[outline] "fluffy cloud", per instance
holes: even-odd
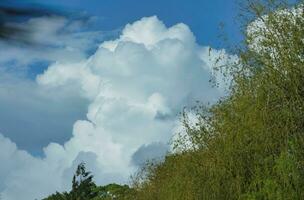
[[[86,30],[88,21],[83,19],[73,20],[63,17],[54,16],[34,18],[15,25],[27,30],[27,41],[33,45],[26,45],[22,43],[12,44],[0,41],[0,49],[1,53],[0,60],[0,131],[14,141],[21,149],[25,149],[36,155],[41,155],[42,149],[51,141],[55,141],[61,144],[66,141],[71,137],[71,127],[77,119],[85,119],[88,101],[80,96],[77,92],[78,88],[72,86],[63,88],[59,91],[51,88],[43,88],[38,85],[34,79],[37,73],[41,73],[50,63],[57,62],[76,62],[87,58],[89,53],[98,47],[98,42],[107,35],[99,31],[93,32]],[[24,37],[24,35],[15,35],[18,37]]]
[[[60,176],[52,176],[51,181],[47,181],[50,179],[50,173],[55,175],[58,166],[54,166],[54,164],[50,158],[41,160],[42,159],[35,158],[26,152],[18,149],[15,144],[8,139],[0,135],[0,145],[1,149],[0,160],[2,161],[1,170],[1,184],[0,186],[2,199],[14,200],[21,199],[34,199],[38,196],[42,195],[46,195],[51,192],[57,189],[56,185],[60,180]],[[48,147],[53,149],[55,153],[55,148],[52,144]],[[33,191],[34,188],[40,191]]]
[[[8,137],[13,141],[18,144],[19,148],[24,149],[35,155],[41,155],[43,146],[44,148],[51,141],[55,141],[61,144],[66,141],[71,137],[71,127],[77,119],[84,119],[88,104],[87,100],[79,96],[74,88],[69,87],[63,88],[59,91],[58,90],[42,88],[33,80],[24,77],[12,72],[2,71],[0,67],[0,131],[4,135]]]
[[[88,53],[97,47],[96,42],[100,41],[107,35],[99,31],[91,32],[93,31],[87,31],[82,27],[86,24],[84,20],[71,20],[67,18],[58,16],[33,18],[25,22],[17,24],[20,28],[28,30],[29,34],[17,36],[15,37],[27,37],[27,40],[33,45],[28,45],[20,43],[14,45],[1,41],[0,42],[1,55],[0,60],[0,64],[14,61],[15,65],[22,66],[28,65],[34,61],[48,61],[53,62],[58,61],[65,62],[78,61],[87,57]],[[26,51],[23,49],[26,48]]]
[[[16,145],[6,138],[0,137],[0,142],[5,144],[0,146],[2,152],[12,152],[10,156],[1,158],[5,163],[9,159],[11,164],[5,168],[9,173],[1,174],[6,185],[1,185],[2,197],[7,200],[26,199],[40,198],[51,192],[67,189],[69,185],[68,180],[78,162],[85,161],[96,176],[97,182],[101,184],[112,182],[125,183],[128,178],[145,159],[157,158],[157,154],[163,154],[166,150],[166,145],[160,145],[169,141],[175,128],[178,114],[184,106],[191,106],[198,100],[205,102],[215,102],[223,93],[221,89],[210,87],[209,80],[212,67],[206,54],[209,48],[200,46],[196,43],[194,35],[185,24],[178,24],[168,28],[156,17],[143,18],[135,23],[126,25],[118,39],[103,42],[92,56],[78,60],[65,62],[59,61],[49,66],[45,72],[37,77],[37,82],[41,88],[54,89],[59,92],[67,88],[76,88],[79,95],[86,99],[90,102],[86,120],[79,120],[74,123],[72,137],[63,145],[52,143],[44,147],[44,158],[36,158],[23,151],[18,150]],[[224,51],[211,51],[211,59]]]

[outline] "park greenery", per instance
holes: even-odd
[[[232,199],[265,200],[269,199],[284,200],[304,199],[304,68],[304,6],[300,1],[291,5],[287,2],[276,0],[257,0],[247,2],[241,5],[243,25],[244,43],[234,49],[239,58],[235,63],[216,68],[229,78],[229,95],[220,99],[217,103],[209,106],[201,105],[186,110],[180,115],[186,131],[172,142],[173,149],[161,163],[150,162],[137,173],[132,176],[132,184],[123,186],[115,184],[104,186],[96,186],[90,173],[86,172],[84,164],[80,164],[73,179],[72,190],[68,193],[57,193],[44,200],[97,200],[110,199],[149,200],[189,200],[212,199]],[[189,118],[189,112],[195,113],[197,120],[194,126]]]

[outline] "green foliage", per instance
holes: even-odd
[[[75,199],[76,200],[91,199],[97,196],[97,191],[95,190],[96,186],[94,182],[92,181],[93,177],[90,172],[86,172],[84,163],[82,163],[78,165],[75,175],[73,176],[72,185],[72,190],[69,194],[70,198],[74,200]]]
[[[175,142],[177,152],[167,156],[163,163],[146,168],[142,174],[135,181],[134,185],[137,191],[136,199],[164,199],[168,200],[205,199],[302,199],[304,194],[304,102],[304,9],[301,3],[293,8],[285,9],[287,5],[281,1],[266,0],[249,2],[247,9],[259,25],[249,22],[246,26],[246,45],[240,49],[239,55],[240,59],[239,63],[226,69],[233,78],[230,95],[209,108],[197,109],[198,122],[195,127],[191,126],[186,113],[182,116],[188,133]]]
[[[135,191],[131,189],[129,189],[131,188],[127,185],[110,184],[105,186],[100,186],[96,188],[98,192],[98,197],[94,198],[94,200],[125,200],[130,199]]]
[[[93,181],[93,175],[89,172],[86,171],[84,162],[78,165],[75,175],[74,174],[72,181],[72,190],[68,193],[66,192],[62,193],[56,192],[43,200],[122,200],[131,199],[129,198],[134,192],[134,190],[130,189],[128,185],[123,185],[123,186],[116,184],[111,184],[104,186],[97,186]]]
[[[56,192],[56,194],[53,194],[43,200],[69,200],[72,198],[70,198],[68,193],[65,192],[61,194],[62,193]]]

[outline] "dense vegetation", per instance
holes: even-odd
[[[229,96],[223,98],[216,104],[209,107],[200,106],[191,111],[197,114],[198,121],[194,127],[188,119],[187,111],[183,115],[183,121],[187,132],[174,141],[174,151],[167,156],[163,162],[149,164],[136,175],[131,189],[126,186],[114,185],[119,189],[112,193],[118,192],[116,197],[104,197],[90,198],[91,192],[115,191],[108,188],[95,186],[90,178],[85,181],[73,185],[73,190],[67,196],[77,194],[75,197],[63,198],[58,194],[52,196],[47,199],[119,199],[158,200],[235,199],[304,199],[304,75],[304,7],[299,3],[291,8],[281,1],[267,0],[248,2],[246,9],[248,19],[245,31],[245,45],[238,49],[239,61],[234,65],[224,66],[225,74],[232,77]],[[77,190],[82,188],[81,184],[90,185],[85,188],[94,188],[89,192],[84,192],[78,195]]]
[[[124,200],[131,199],[131,194],[133,197],[134,190],[127,185],[110,184],[105,186],[97,186],[93,181],[93,175],[89,172],[86,171],[84,163],[78,165],[75,175],[74,174],[72,181],[72,189],[69,193],[67,192],[59,193],[59,191],[43,200],[108,200],[117,199]]]

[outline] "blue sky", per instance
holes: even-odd
[[[225,32],[230,40],[233,42],[238,42],[241,37],[237,23],[238,7],[237,0],[155,0],[91,0],[87,1],[79,0],[54,0],[43,3],[40,1],[36,0],[36,2],[70,11],[84,11],[93,16],[97,16],[99,18],[98,23],[99,28],[103,30],[111,30],[123,27],[127,23],[138,20],[144,16],[150,16],[157,15],[160,19],[164,21],[166,25],[171,26],[177,23],[182,22],[188,25],[194,33],[199,43],[205,45],[210,45],[214,47],[221,47],[222,44],[218,36],[222,33],[219,28],[220,23],[225,24]]]
[[[33,0],[28,2],[49,7],[56,10],[61,10],[67,13],[78,13],[75,15],[80,15],[84,13],[89,16],[95,18],[94,22],[90,24],[89,30],[107,31],[111,32],[115,30],[108,38],[117,37],[117,31],[119,32],[127,23],[131,23],[138,20],[143,17],[147,17],[155,15],[169,27],[181,22],[186,24],[191,30],[196,38],[198,44],[215,48],[225,48],[226,43],[218,36],[223,33],[227,35],[231,44],[239,42],[241,37],[236,21],[238,12],[237,5],[234,1],[219,0],[207,1],[191,0],[187,1],[181,0],[127,0],[92,0],[88,1],[76,0],[54,0],[46,2],[36,1]],[[22,118],[24,112],[28,112],[26,108],[20,109],[20,113],[10,116],[0,116],[3,119],[2,132],[16,142],[19,147],[28,151],[35,155],[42,155],[42,148],[50,142],[57,142],[61,144],[66,141],[71,136],[67,133],[75,120],[81,118],[85,118],[85,104],[78,103],[78,110],[72,107],[68,109],[64,116],[69,116],[67,120],[63,124],[61,121],[53,122],[52,130],[48,128],[44,131],[48,134],[43,135],[39,134],[41,127],[44,127],[47,122],[42,122],[38,126],[34,120],[36,117],[25,119]],[[39,58],[27,65],[27,77],[34,79],[47,68],[50,62]],[[26,140],[21,136],[31,132],[35,136],[34,140]],[[221,31],[219,23],[225,23],[225,29]],[[39,113],[33,112],[33,115],[38,117]],[[62,116],[54,114],[53,117],[57,118]],[[83,100],[76,100],[82,103]],[[47,118],[52,117],[47,114]],[[16,123],[21,126],[15,126]],[[19,1],[26,5],[23,1]]]
[[[179,113],[185,107],[191,107],[198,101],[205,103],[215,102],[222,96],[227,94],[225,83],[220,74],[214,74],[213,67],[237,61],[237,56],[225,51],[226,46],[218,36],[222,33],[219,27],[220,22],[225,24],[224,30],[232,45],[237,43],[242,39],[236,22],[237,6],[234,1],[218,0],[209,1],[201,0],[145,0],[55,0],[46,2],[32,0],[31,2],[67,13],[74,13],[74,19],[67,16],[44,16],[28,19],[18,25],[31,31],[30,38],[34,43],[43,44],[32,47],[0,42],[0,161],[6,164],[0,166],[0,184],[0,194],[4,199],[11,200],[22,199],[27,200],[38,199],[56,191],[69,190],[71,177],[78,163],[83,161],[87,163],[88,169],[94,173],[97,184],[105,184],[113,182],[126,183],[129,177],[145,160],[160,158],[171,148],[168,143],[176,133],[184,131],[179,119]],[[220,87],[212,87],[209,81],[212,74],[216,77]],[[83,16],[83,12],[91,18],[89,26],[76,16]],[[222,58],[220,62],[216,62],[218,57]]]

